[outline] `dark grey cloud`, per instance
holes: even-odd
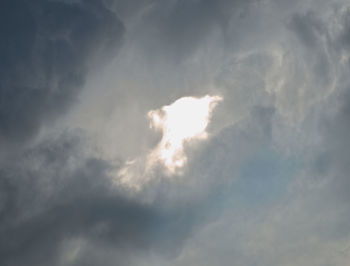
[[[323,1],[307,1],[151,0],[134,1],[112,0],[40,0],[36,1],[14,0],[0,2],[0,264],[8,266],[35,265],[215,265],[280,265],[289,265],[292,260],[299,265],[343,265],[339,254],[329,258],[330,249],[349,243],[349,143],[347,139],[350,128],[349,65],[350,7],[343,0]],[[214,112],[210,138],[205,142],[186,145],[189,160],[184,176],[165,178],[161,171],[138,193],[113,183],[114,173],[123,165],[122,158],[136,157],[156,144],[160,136],[147,131],[146,111],[169,104],[179,97],[190,95],[199,96],[207,93],[223,95],[224,100]],[[107,82],[100,77],[93,81],[96,69],[110,61],[117,53],[119,58],[105,72]],[[88,93],[81,98],[86,109],[75,103],[87,79],[91,82]],[[67,128],[82,127],[82,134],[58,136]],[[33,141],[25,141],[38,136],[41,128],[52,129]],[[54,123],[60,115],[68,120],[54,128]],[[111,151],[112,156],[106,158],[99,148]],[[16,144],[19,150],[11,153]]]
[[[2,167],[0,173],[1,194],[0,219],[0,265],[62,265],[69,265],[66,256],[70,256],[63,252],[71,240],[79,239],[88,245],[95,245],[94,249],[89,251],[82,249],[74,259],[73,265],[92,265],[91,261],[102,263],[98,256],[108,248],[115,249],[115,256],[106,261],[104,265],[127,265],[124,261],[130,256],[137,256],[138,252],[156,251],[165,256],[174,256],[178,251],[182,243],[189,235],[195,222],[196,204],[192,203],[180,206],[168,206],[158,201],[152,204],[142,203],[136,198],[129,197],[121,190],[115,189],[108,174],[110,167],[107,162],[91,157],[84,157],[79,147],[77,137],[64,137],[45,142],[33,149],[26,151],[14,162]]]
[[[331,178],[331,181],[325,190],[325,197],[336,204],[347,206],[350,199],[349,197],[350,179],[349,173],[350,167],[350,154],[349,152],[350,148],[348,140],[348,134],[350,130],[350,102],[349,91],[347,88],[344,92],[340,93],[340,97],[336,97],[333,103],[339,105],[339,110],[334,114],[326,114],[320,122],[320,131],[322,135],[323,145],[318,156],[315,158],[314,165],[314,170],[320,178]],[[349,215],[350,215],[350,208],[346,208]],[[346,226],[344,234],[347,230]]]
[[[295,14],[292,19],[290,23],[291,28],[294,29],[297,34],[299,38],[306,46],[314,48],[314,47],[319,45],[320,38],[318,37],[322,34],[319,34],[325,31],[323,27],[322,23],[319,19],[316,14],[310,11],[309,13],[305,14]]]
[[[224,0],[215,1],[207,0],[191,0],[189,1],[178,0],[174,1],[149,1],[148,5],[145,3],[145,11],[139,15],[138,22],[142,27],[138,33],[138,37],[143,49],[149,53],[153,59],[158,59],[160,55],[169,60],[180,62],[193,54],[210,35],[214,32],[220,32],[224,35],[228,34],[230,21],[233,17],[242,19],[248,14],[251,7],[260,1],[252,0],[247,1],[237,0],[232,1]]]
[[[349,50],[350,48],[350,11],[348,8],[345,13],[342,17],[342,25],[343,23],[342,33],[340,39],[341,47],[346,49]]]
[[[123,188],[114,186],[109,172],[114,168],[109,162],[84,153],[85,142],[79,132],[48,139],[33,147],[2,161],[0,175],[0,264],[5,265],[96,265],[102,262],[106,265],[133,265],[133,260],[139,256],[154,254],[161,258],[171,260],[181,253],[184,243],[204,225],[217,217],[222,211],[222,201],[227,198],[231,190],[226,180],[233,178],[235,168],[259,146],[271,140],[271,123],[274,113],[274,109],[258,106],[251,112],[249,121],[245,121],[242,125],[225,130],[206,149],[205,153],[212,156],[200,156],[193,168],[200,171],[191,171],[186,178],[194,180],[198,185],[198,190],[181,182],[175,183],[161,177],[150,185],[138,196],[129,196],[129,192]],[[226,154],[239,149],[241,155],[229,161],[225,158]],[[152,195],[153,200],[148,203],[142,200],[143,195]],[[201,164],[209,164],[215,167],[209,170],[201,168]],[[78,250],[73,259],[69,258],[74,249]],[[220,139],[231,139],[230,144],[224,143]],[[200,176],[200,180],[192,179],[196,176]]]
[[[119,46],[124,29],[122,22],[118,19],[117,15],[105,7],[102,1],[96,0],[70,2],[64,1],[48,1],[44,0],[36,1],[14,0],[16,1],[2,1],[0,5],[0,33],[1,37],[0,50],[0,142],[2,146],[9,142],[18,142],[34,135],[44,122],[50,123],[59,115],[67,110],[76,99],[77,94],[83,85],[89,70],[96,63],[105,63],[105,60],[113,54]]]

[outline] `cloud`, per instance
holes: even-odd
[[[34,136],[43,124],[51,123],[58,116],[66,111],[76,100],[78,92],[84,84],[88,72],[96,62],[105,63],[105,59],[119,47],[124,28],[122,23],[115,14],[105,7],[102,2],[93,0],[77,2],[51,1],[42,0],[31,3],[27,1],[16,0],[14,1],[2,1],[0,9],[1,24],[0,31],[2,41],[0,45],[0,70],[1,74],[0,95],[1,99],[0,112],[0,135],[1,145],[5,145],[11,142],[17,143]]]
[[[349,110],[349,4],[346,0],[318,1],[289,1],[261,0],[257,1],[157,0],[130,1],[118,0],[39,1],[14,0],[0,3],[0,220],[0,265],[10,265],[211,265],[347,265],[349,257],[349,192],[348,120]],[[181,117],[189,125],[182,131],[176,118],[175,130],[180,138],[164,137],[173,124],[169,122],[175,108],[188,94],[198,99],[203,95],[221,95],[225,100],[215,107],[215,117],[209,122],[191,111],[185,118],[193,118],[199,125],[195,132],[187,132],[196,124]],[[115,174],[128,166],[136,180],[145,179],[149,153],[157,156],[152,176],[138,193],[115,182]],[[168,157],[168,166],[178,162],[187,162],[179,178],[168,179],[164,163],[159,157],[169,141],[178,146]],[[155,123],[159,116],[158,133],[149,130],[148,110]],[[188,139],[199,139],[208,133],[211,138],[192,146]],[[128,158],[138,158],[134,164]]]
[[[150,180],[155,170],[161,166],[163,167],[163,175],[170,176],[175,176],[181,174],[181,169],[187,164],[187,157],[185,153],[185,145],[195,141],[204,140],[208,138],[208,134],[206,130],[211,118],[212,112],[214,108],[223,97],[206,95],[200,98],[190,97],[183,97],[168,105],[164,106],[159,109],[149,111],[148,116],[150,120],[150,127],[162,131],[162,137],[158,144],[143,158],[143,157],[128,161],[124,167],[117,172],[116,183],[121,184],[140,190],[144,184]]]
[[[67,135],[54,140],[48,140],[35,148],[27,151],[14,162],[2,168],[0,175],[1,188],[0,231],[1,238],[0,245],[0,262],[4,265],[68,265],[71,258],[73,265],[89,263],[104,253],[106,248],[112,248],[118,252],[105,265],[114,265],[115,260],[122,261],[139,253],[153,250],[173,256],[178,247],[187,236],[194,222],[194,214],[189,213],[194,206],[169,206],[160,202],[149,204],[142,203],[136,198],[129,197],[120,189],[111,189],[111,180],[108,175],[108,171],[111,166],[107,162],[88,156],[84,156],[79,135],[74,137]],[[78,249],[74,254],[68,255],[71,250],[66,251],[66,245],[72,245]]]

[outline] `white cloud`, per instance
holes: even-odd
[[[150,119],[150,127],[162,131],[162,137],[159,143],[145,156],[132,160],[126,162],[124,167],[118,173],[118,181],[125,185],[138,189],[151,178],[153,170],[159,166],[164,170],[164,174],[169,176],[181,174],[181,170],[185,165],[187,161],[184,145],[189,142],[196,140],[204,140],[208,138],[208,134],[206,130],[210,120],[213,109],[223,97],[207,95],[201,98],[189,97],[182,97],[171,104],[164,106],[159,109],[149,111],[148,116]]]

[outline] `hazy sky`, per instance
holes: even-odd
[[[164,266],[350,266],[350,0],[12,0],[0,0],[0,266]]]

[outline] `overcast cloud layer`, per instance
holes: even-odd
[[[350,83],[350,2],[346,0],[39,0],[1,0],[0,8],[0,265],[9,266],[95,266],[99,265],[166,266],[194,265],[277,266],[350,266]],[[209,137],[185,144],[186,163],[180,172],[168,173],[160,166],[146,171],[143,164],[148,155],[162,138],[161,132],[150,129],[147,114],[150,110],[158,110],[184,96],[201,97],[218,94],[222,99],[213,110],[206,131]],[[132,165],[132,172],[143,186],[136,190],[122,184],[118,174],[127,165]]]

